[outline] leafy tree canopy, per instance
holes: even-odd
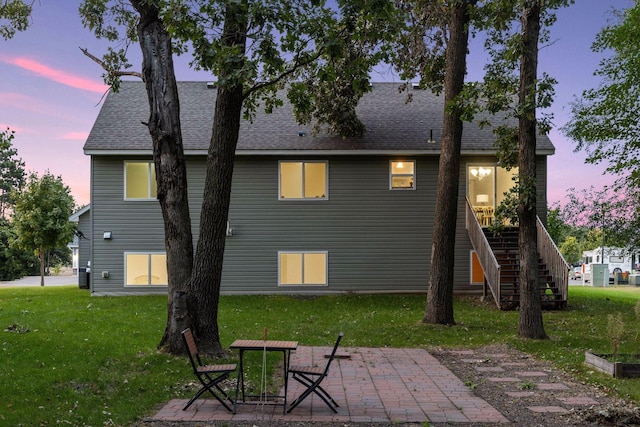
[[[365,127],[357,116],[355,109],[361,97],[370,90],[370,72],[375,65],[392,58],[394,38],[405,25],[403,12],[391,1],[367,0],[342,0],[338,2],[339,16],[331,18],[323,36],[325,41],[318,60],[298,70],[288,95],[290,100],[295,106],[295,113],[299,122],[308,123],[315,120],[314,133],[319,132],[321,125],[327,125],[328,131],[345,136],[356,136],[365,133]]]
[[[522,25],[519,18],[524,4],[531,1],[508,1],[486,2],[476,17],[477,29],[486,33],[485,48],[492,59],[485,67],[485,77],[482,84],[474,86],[469,89],[474,96],[484,100],[481,106],[484,111],[496,115],[498,120],[481,120],[481,125],[493,125],[497,137],[496,146],[501,167],[509,168],[517,166],[517,155],[518,149],[517,128],[499,121],[505,118],[516,118],[531,112],[531,107],[535,105],[537,131],[545,135],[550,130],[553,116],[545,112],[546,108],[550,107],[555,93],[554,86],[557,81],[545,73],[538,77],[535,87],[530,88],[523,102],[515,102],[518,92],[521,55],[525,48],[522,36]],[[552,0],[543,2],[540,11],[540,27],[539,46],[548,43],[550,39],[549,29],[556,21],[555,10],[571,5],[574,0]]]
[[[595,75],[601,77],[602,81],[598,87],[584,91],[581,98],[572,103],[572,119],[563,129],[564,133],[577,142],[576,150],[584,150],[588,153],[587,162],[595,164],[608,161],[607,171],[617,176],[636,188],[640,187],[640,68],[638,64],[640,60],[640,25],[640,2],[635,1],[632,7],[624,11],[615,13],[616,22],[607,26],[601,30],[592,46],[593,52],[612,53],[601,61]]]
[[[26,186],[22,192],[16,195],[16,202],[13,220],[15,221],[20,244],[25,247],[36,250],[45,249],[53,249],[67,244],[72,241],[74,228],[69,218],[73,212],[74,202],[69,187],[64,184],[61,177],[55,177],[48,172],[41,177],[34,173],[29,176]]]
[[[581,247],[582,251],[589,251],[602,246],[603,242],[603,230],[600,228],[592,228],[585,231],[583,243]],[[608,242],[605,238],[605,246],[616,246],[616,244],[611,241],[611,238]]]
[[[38,273],[38,261],[33,252],[23,249],[17,245],[17,237],[13,225],[6,219],[0,218],[0,281],[11,281],[29,275],[34,275]]]
[[[589,250],[602,245],[604,232],[604,246],[610,246],[636,248],[640,247],[640,237],[637,232],[637,219],[640,214],[638,202],[638,196],[634,190],[615,189],[610,187],[599,190],[592,187],[578,191],[573,188],[567,190],[568,201],[563,209],[563,217],[567,223],[576,229],[583,230],[584,241],[581,250]]]
[[[26,171],[24,170],[25,164],[21,159],[16,157],[17,153],[16,149],[12,147],[12,141],[14,138],[14,131],[8,129],[0,133],[0,218],[6,218],[6,216],[11,210],[14,204],[13,196],[15,191],[19,192],[25,184]]]
[[[581,259],[582,252],[578,241],[576,237],[572,236],[568,236],[561,245],[559,249],[561,253],[565,259],[569,264],[573,264],[577,262]]]
[[[190,64],[196,69],[210,71],[217,80],[216,84],[230,87],[237,83],[243,85],[244,116],[250,119],[258,106],[269,112],[283,103],[276,94],[289,82],[298,82],[291,86],[290,99],[294,104],[296,116],[301,123],[314,121],[319,125],[327,125],[328,130],[345,136],[362,134],[364,128],[355,113],[355,106],[360,97],[369,90],[368,80],[371,67],[380,61],[386,52],[380,39],[387,38],[397,22],[393,2],[376,0],[338,1],[337,8],[326,7],[324,1],[286,0],[237,2],[246,18],[246,34],[249,41],[245,50],[227,46],[222,39],[225,12],[228,2],[204,0],[158,0],[157,4],[162,18],[174,41],[174,52],[178,54],[189,52],[194,57]],[[138,16],[129,2],[110,0],[84,0],[79,10],[84,24],[100,38],[120,42],[119,47],[112,47],[99,61],[106,70],[104,81],[117,91],[121,75],[140,75],[132,71],[126,55],[129,45],[137,41],[136,30]]]
[[[0,0],[0,36],[6,40],[11,39],[17,31],[25,31],[29,24],[29,19],[31,15],[33,2],[30,2],[22,0]]]
[[[41,177],[34,173],[29,176],[26,186],[22,192],[16,195],[16,201],[13,219],[19,245],[24,248],[35,252],[40,259],[41,267],[41,276],[44,275],[45,258],[48,251],[64,246],[73,240],[74,232],[74,226],[69,220],[74,208],[75,203],[68,186],[64,184],[61,177],[55,177],[48,172]],[[45,283],[41,279],[41,284]]]
[[[561,209],[558,207],[550,209],[547,210],[547,223],[546,228],[550,236],[556,245],[560,245],[570,233],[570,227],[565,221],[562,215]]]

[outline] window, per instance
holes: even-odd
[[[155,285],[168,286],[168,281],[166,262],[166,254],[162,253],[125,253],[125,286],[146,286]]]
[[[614,263],[624,263],[624,257],[620,256],[615,256],[611,255],[609,259],[609,262]]]
[[[502,203],[510,189],[515,185],[518,173],[518,168],[507,169],[493,165],[481,164],[469,164],[467,167],[467,196],[479,222],[482,227],[489,227],[495,220],[495,209]]]
[[[504,168],[491,165],[471,164],[467,166],[467,195],[472,205],[482,207],[496,207],[505,199],[505,194],[515,185],[518,173],[518,168],[512,168],[508,170]]]
[[[411,190],[415,189],[415,161],[390,161],[390,190]]]
[[[324,200],[328,199],[327,195],[328,181],[328,163],[325,161],[318,162],[296,161],[281,161],[279,164],[279,200],[304,200],[309,199],[320,200]]]
[[[157,196],[157,186],[155,173],[154,162],[125,162],[125,200],[142,200],[155,199]]]
[[[328,252],[279,252],[279,286],[294,285],[308,285],[327,286],[327,262]]]

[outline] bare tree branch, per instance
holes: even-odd
[[[121,71],[123,70],[118,71],[110,69],[104,62],[95,56],[90,53],[86,48],[79,48],[84,55],[88,57],[99,65],[106,71],[111,74],[118,77],[125,76],[130,76],[137,77],[144,81],[142,73],[134,71]]]

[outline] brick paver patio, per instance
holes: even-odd
[[[268,421],[347,422],[450,423],[505,423],[509,422],[500,412],[469,390],[462,381],[424,349],[370,348],[341,348],[340,352],[351,356],[334,360],[329,376],[322,385],[339,404],[338,413],[334,414],[318,397],[312,396],[306,399],[289,414],[282,415],[282,406],[240,405],[236,414],[229,413],[215,399],[200,399],[186,411],[181,410],[187,401],[183,399],[173,399],[150,419],[160,421]],[[292,356],[292,364],[312,362],[322,367],[326,362],[325,355],[332,349],[328,347],[300,347]],[[301,386],[296,381],[290,381],[288,395],[290,400],[302,392]]]

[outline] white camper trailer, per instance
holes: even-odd
[[[613,281],[615,274],[625,272],[630,274],[640,269],[640,252],[634,251],[630,251],[626,249],[613,247],[604,247],[604,252],[602,246],[590,251],[584,251],[582,259],[583,261],[583,276],[586,276],[587,280],[592,277],[593,268],[592,265],[607,265],[608,271],[609,281]]]

